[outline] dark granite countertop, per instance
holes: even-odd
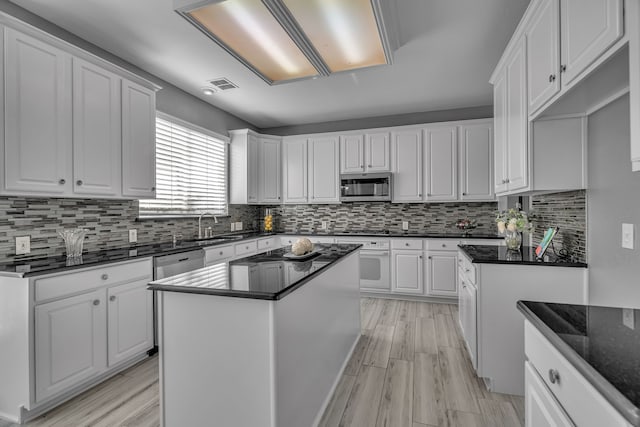
[[[608,307],[548,303],[541,302],[519,301],[516,306],[524,315],[555,347],[604,397],[614,407],[634,426],[640,426],[640,319],[640,310]],[[630,319],[630,327],[622,323],[625,316]]]
[[[550,257],[549,260],[538,260],[535,255],[535,248],[527,246],[523,246],[519,252],[510,251],[504,246],[474,245],[460,245],[460,249],[470,258],[473,263],[486,264],[528,265],[539,266],[573,267],[586,268],[586,263],[566,261]]]
[[[160,291],[166,291],[269,300],[279,300],[304,284],[323,270],[335,264],[351,253],[359,249],[361,245],[353,244],[316,244],[314,248],[316,255],[305,260],[290,260],[284,257],[290,248],[281,248],[229,262],[222,262],[204,268],[159,280],[149,283],[149,289]]]
[[[242,234],[233,234],[218,237],[219,241],[214,238],[205,240],[193,241],[183,241],[175,245],[170,242],[134,246],[83,253],[82,257],[78,259],[67,259],[65,255],[33,258],[16,259],[13,263],[0,264],[0,276],[21,277],[27,277],[64,271],[124,261],[139,258],[173,254],[195,250],[206,247],[230,244],[244,240],[264,237],[275,236],[275,233],[263,233],[250,231]]]
[[[504,239],[504,237],[496,234],[475,232],[464,234],[458,230],[441,233],[431,232],[392,232],[388,230],[366,230],[341,231],[334,231],[307,233],[303,232],[293,233],[294,232],[278,233],[284,235],[290,235],[294,236],[299,235],[305,236],[332,237],[380,237],[401,238],[405,237],[410,238],[423,238],[446,239]]]

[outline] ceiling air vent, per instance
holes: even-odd
[[[225,78],[217,78],[210,81],[210,83],[215,87],[220,90],[227,90],[239,87],[227,79]]]

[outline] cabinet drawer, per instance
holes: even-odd
[[[391,239],[391,245],[392,249],[417,250],[422,250],[423,246],[422,239]]]
[[[474,285],[477,284],[477,276],[476,267],[467,257],[462,254],[459,254],[458,259],[460,271],[464,274],[465,278]]]
[[[293,236],[282,236],[284,237],[280,237],[280,242],[281,246],[289,246],[293,244],[297,239],[297,237]]]
[[[561,405],[575,424],[582,427],[611,426],[629,426],[621,415],[605,399],[553,346],[528,320],[525,324],[525,352],[528,359],[542,379],[545,384]],[[551,377],[557,373],[552,382]]]
[[[242,255],[251,253],[255,253],[257,250],[257,242],[254,240],[250,241],[248,241],[240,243],[235,244],[234,246],[236,255]]]
[[[459,241],[454,239],[439,239],[437,240],[429,239],[425,241],[425,250],[434,250],[445,251],[449,250],[453,251],[457,251],[458,247]]]
[[[235,250],[233,245],[223,245],[219,246],[211,247],[205,249],[205,263],[209,263],[224,260],[233,257],[235,254]]]
[[[259,239],[257,242],[257,249],[260,250],[269,250],[277,247],[276,241],[276,237],[269,237],[271,238],[267,238]]]
[[[50,277],[35,280],[35,301],[42,301],[82,292],[105,286],[137,279],[144,277],[152,278],[152,260],[149,258],[143,260],[129,263],[103,266],[77,272],[62,274]]]

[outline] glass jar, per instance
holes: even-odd
[[[510,250],[519,251],[521,247],[522,241],[522,234],[517,231],[513,231],[505,230],[505,236],[504,238],[507,249]]]
[[[266,232],[272,232],[273,230],[273,218],[271,209],[265,209],[264,220],[264,225],[263,230]]]

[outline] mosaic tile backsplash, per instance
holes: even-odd
[[[174,233],[180,233],[184,239],[197,238],[197,218],[154,220],[137,221],[138,211],[138,202],[133,200],[55,199],[12,197],[0,197],[0,262],[7,262],[15,257],[15,236],[31,235],[31,253],[20,257],[37,257],[64,254],[65,248],[62,239],[57,235],[57,231],[68,228],[82,227],[89,230],[84,243],[84,252],[129,246],[128,239],[128,229],[138,229],[138,244],[171,241]],[[229,217],[220,218],[217,226],[209,216],[202,220],[203,228],[211,226],[216,234],[229,232],[231,221],[242,221],[244,229],[255,229],[258,225],[259,207],[233,205],[229,206]]]
[[[555,226],[560,228],[553,241],[556,251],[563,248],[571,254],[577,262],[586,262],[587,257],[586,226],[586,190],[575,191],[532,196],[531,201],[532,211],[535,215],[535,229],[533,235],[533,240],[536,245],[542,238],[547,228]]]
[[[295,233],[300,232],[321,232],[321,221],[327,221],[328,232],[338,232],[358,230],[388,231],[402,233],[402,221],[409,221],[409,232],[449,232],[456,231],[455,224],[457,220],[466,218],[475,219],[478,224],[477,233],[495,233],[496,229],[494,221],[498,203],[489,202],[461,203],[401,204],[392,204],[384,201],[376,203],[350,203],[338,205],[293,205],[271,206],[276,219],[276,225],[279,231]]]

